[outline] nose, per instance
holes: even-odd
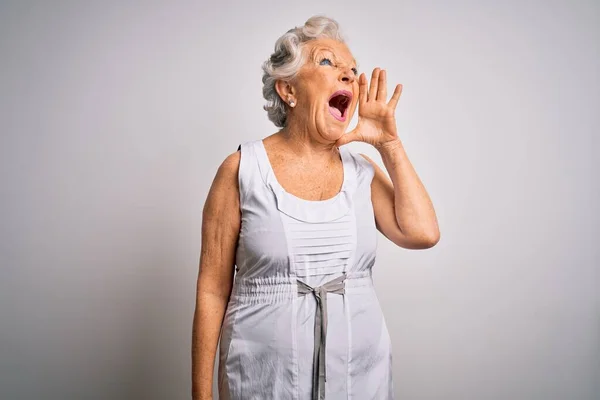
[[[348,83],[352,83],[354,82],[356,78],[353,71],[352,71],[350,67],[344,67],[346,68],[342,68],[340,75],[340,80],[343,82]]]

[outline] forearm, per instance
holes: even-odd
[[[216,352],[222,324],[227,305],[227,299],[223,297],[210,293],[199,291],[197,298],[193,322],[192,345],[192,396],[193,400],[212,400],[213,375]]]
[[[399,138],[377,148],[394,187],[394,196],[395,214],[398,226],[404,235],[419,238],[435,242],[439,239],[439,228],[434,208],[430,198],[424,186],[413,167]]]

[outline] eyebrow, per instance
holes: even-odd
[[[335,58],[335,54],[334,52],[331,48],[327,46],[322,46],[324,47],[314,47],[311,52],[311,58],[313,58],[314,59],[316,55],[319,51],[329,51]],[[358,70],[358,62],[353,57],[352,61]]]

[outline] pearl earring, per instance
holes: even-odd
[[[294,107],[295,105],[295,103],[293,99],[289,99],[289,103],[291,107]]]

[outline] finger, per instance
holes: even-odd
[[[361,73],[359,77],[359,105],[360,105],[364,104],[367,100],[367,93],[368,89],[367,84],[367,79],[365,73]]]
[[[403,86],[402,84],[398,84],[395,88],[393,95],[388,104],[389,105],[393,108],[395,109],[396,107],[402,92]]]
[[[373,70],[372,74],[368,96],[368,101],[375,100],[376,100],[376,95],[378,83],[378,78],[380,69],[377,67]]]
[[[377,100],[380,101],[385,102],[387,99],[386,76],[386,72],[385,70],[381,70],[379,77],[378,83]]]

